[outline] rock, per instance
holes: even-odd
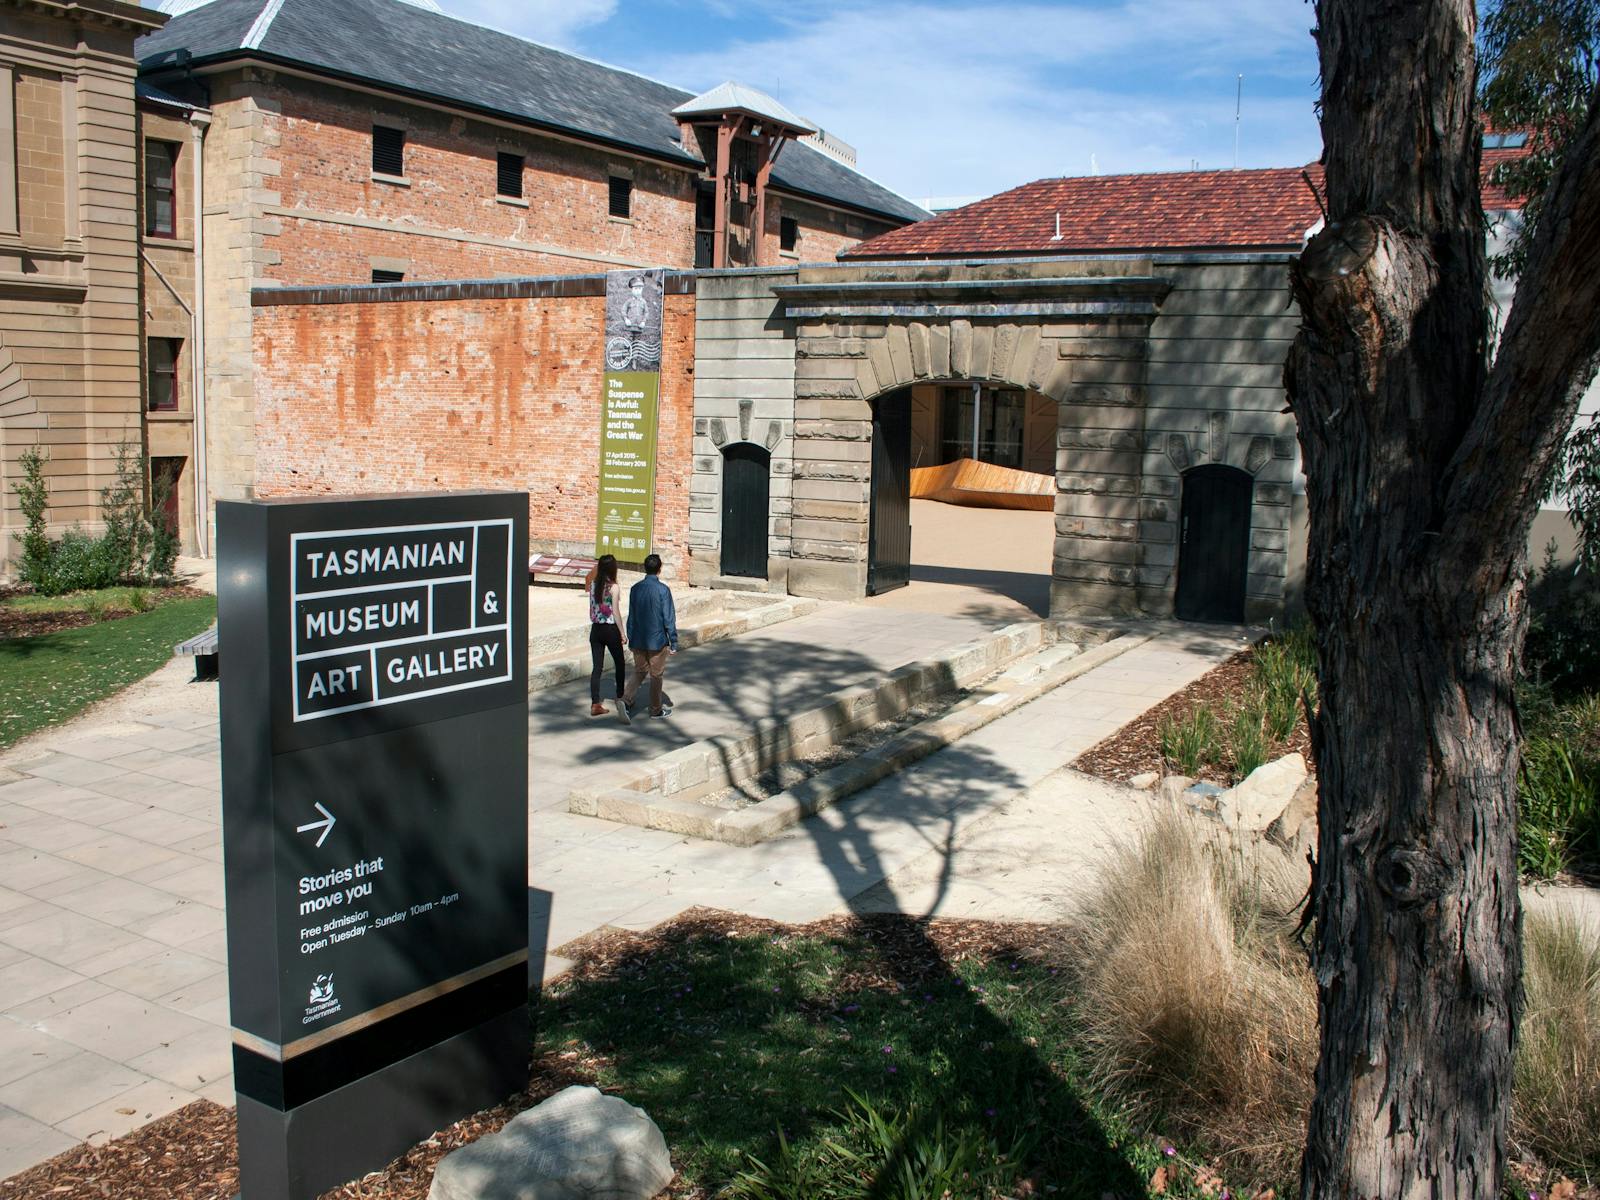
[[[1147,772],[1131,777],[1128,781],[1130,786],[1143,790],[1148,790],[1155,787],[1160,778],[1157,772]]]
[[[1244,780],[1218,798],[1219,810],[1226,809],[1230,823],[1245,831],[1253,833],[1262,831],[1280,814],[1308,776],[1304,759],[1297,753],[1292,753],[1259,767]]]
[[[1297,856],[1315,844],[1317,835],[1317,781],[1315,776],[1307,776],[1296,789],[1287,804],[1265,831],[1266,838]]]
[[[437,1165],[428,1200],[646,1200],[657,1195],[675,1176],[664,1138],[656,1124],[639,1108],[587,1086],[572,1086],[513,1119],[500,1131],[447,1154]]]

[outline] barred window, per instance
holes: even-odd
[[[404,176],[404,158],[405,132],[400,129],[375,125],[373,129],[372,154],[372,169],[374,173],[395,176]]]

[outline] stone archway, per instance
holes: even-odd
[[[849,600],[866,594],[874,399],[917,383],[966,380],[1041,393],[1058,403],[1056,527],[1051,594],[1051,614],[1139,611],[1140,549],[1139,495],[1144,453],[1144,382],[1148,328],[1169,288],[1145,259],[1111,263],[947,264],[801,269],[797,283],[775,288],[796,328],[793,514],[789,587],[800,594]]]

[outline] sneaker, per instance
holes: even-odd
[[[592,717],[605,715],[606,711],[605,707],[600,702],[593,702],[591,706],[590,714]]]
[[[616,702],[616,713],[621,722],[626,725],[631,724],[631,709],[627,702],[619,698]]]
[[[653,718],[664,718],[670,716],[673,710],[670,705],[663,705],[662,709],[655,711],[651,711],[649,715]]]

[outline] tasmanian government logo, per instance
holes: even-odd
[[[302,1023],[309,1024],[332,1015],[340,1011],[341,1005],[335,994],[333,974],[319,974],[310,987],[307,1005]]]

